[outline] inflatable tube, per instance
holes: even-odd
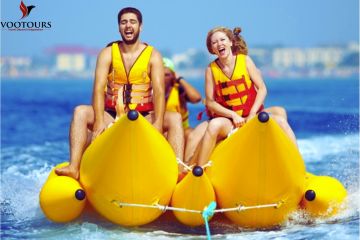
[[[86,204],[86,195],[83,189],[78,182],[72,178],[64,176],[59,176],[55,173],[55,169],[61,167],[68,165],[68,163],[66,162],[56,166],[50,173],[40,193],[40,206],[46,217],[51,220],[55,222],[68,222],[73,220],[77,218],[82,212]]]
[[[109,128],[98,137],[94,141],[86,150],[83,156],[80,168],[80,181],[86,191],[88,199],[95,210],[111,221],[118,224],[126,226],[136,226],[149,223],[157,218],[161,215],[162,211],[158,209],[124,206],[120,208],[119,203],[123,203],[153,205],[157,204],[164,205],[168,205],[172,194],[175,187],[178,175],[178,169],[175,155],[171,147],[164,137],[143,117],[135,111],[129,111],[128,116],[124,115]]]
[[[332,177],[327,176],[323,176],[309,175],[308,178],[307,183],[301,203],[301,207],[303,208],[313,216],[316,217],[329,217],[334,215],[340,211],[344,207],[344,203],[347,195],[347,192],[343,185],[336,179]]]
[[[213,201],[215,201],[215,194],[211,183],[206,174],[201,167],[195,167],[192,173],[188,173],[177,185],[174,192],[172,197],[171,204],[173,207],[189,209],[190,210],[198,210],[202,211],[206,207]],[[174,212],[175,217],[182,223],[189,226],[196,226],[203,225],[204,221],[200,213],[194,213],[175,211]]]
[[[328,217],[334,215],[342,209],[347,195],[346,190],[338,180],[327,176],[318,176],[305,172],[305,166],[298,150],[281,129],[266,113],[261,113],[217,146],[210,157],[212,164],[204,171],[199,167],[194,167],[192,173],[188,173],[176,186],[178,175],[178,168],[175,155],[171,147],[165,139],[151,124],[135,111],[130,111],[127,116],[122,117],[96,139],[85,151],[80,168],[80,183],[69,177],[56,175],[53,169],[68,165],[64,162],[53,168],[40,193],[40,206],[47,218],[56,222],[68,222],[79,216],[83,210],[87,199],[96,211],[114,223],[126,226],[136,226],[146,224],[158,218],[163,212],[156,205],[168,206],[171,199],[171,205],[176,208],[201,211],[216,199],[218,205],[230,220],[241,227],[258,228],[269,228],[283,223],[292,211],[297,209],[299,205],[313,216]],[[196,226],[205,224],[201,214],[178,211],[173,214],[182,223],[189,226]]]
[[[212,165],[206,171],[213,185],[217,198],[217,202],[221,208],[232,208],[242,206],[258,206],[276,203],[277,207],[270,207],[241,211],[232,211],[224,214],[235,223],[243,227],[258,228],[266,228],[283,223],[291,212],[297,208],[303,194],[305,173],[305,169],[304,162],[297,148],[290,140],[276,122],[265,113],[259,113],[258,118],[254,118],[233,134],[218,145],[213,152],[210,158]]]

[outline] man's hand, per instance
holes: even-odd
[[[106,128],[106,126],[104,122],[95,122],[93,128],[92,137],[91,141],[95,140],[95,138],[101,134]]]

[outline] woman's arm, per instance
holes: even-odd
[[[266,86],[261,75],[261,73],[252,60],[248,55],[246,58],[246,62],[247,70],[249,74],[250,78],[253,82],[254,83],[257,90],[257,95],[253,105],[247,118],[247,120],[249,120],[254,116],[255,116],[257,112],[263,103],[264,103],[267,92]]]
[[[179,84],[184,90],[185,95],[187,100],[192,103],[196,103],[201,101],[201,94],[190,84],[183,78],[182,77],[178,77],[176,76],[177,79]]]

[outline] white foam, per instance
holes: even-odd
[[[344,154],[355,153],[359,154],[359,135],[355,134],[340,136],[328,135],[309,138],[303,139],[299,139],[298,142],[299,149],[303,157],[306,162],[315,162],[325,158],[326,156]],[[358,161],[358,159],[353,159],[354,161]]]

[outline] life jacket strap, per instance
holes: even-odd
[[[241,98],[249,94],[249,90],[244,90],[244,91],[232,94],[228,94],[220,96],[224,101],[227,101],[238,98]]]
[[[121,108],[127,108],[126,105],[133,104],[142,104],[141,108],[145,108],[148,110],[152,110],[151,107],[153,107],[152,100],[153,102],[152,95],[152,91],[151,83],[137,84],[122,84],[116,83],[112,81],[108,81],[106,94],[105,99],[105,105],[106,107],[114,109],[117,104],[123,105],[125,106],[118,106]],[[118,97],[119,97],[123,100],[119,101]],[[135,108],[140,111],[137,107]]]
[[[151,83],[133,84],[128,84],[116,83],[113,81],[108,81],[108,85],[107,83],[108,89],[114,90],[118,90],[122,85],[124,87],[124,91],[133,91],[131,90],[138,91],[147,91],[151,90]]]
[[[215,85],[216,90],[220,92],[222,92],[222,90],[229,87],[236,86],[243,84],[244,85],[246,90],[248,89],[247,84],[246,84],[244,75],[239,79],[237,79],[225,82],[221,82]]]

